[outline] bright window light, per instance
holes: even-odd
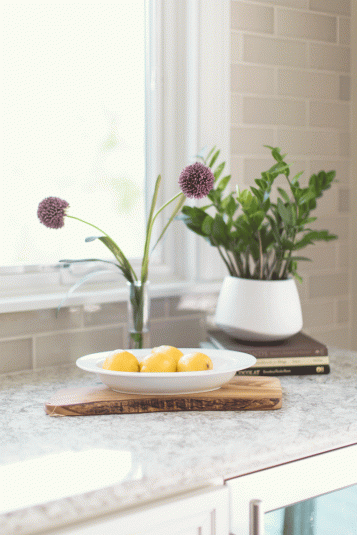
[[[4,99],[4,168],[2,189],[0,265],[53,264],[64,258],[108,258],[108,249],[98,241],[84,243],[86,236],[98,235],[94,229],[75,220],[65,219],[65,226],[58,230],[48,229],[38,221],[37,204],[47,196],[57,196],[70,203],[69,213],[94,224],[109,234],[129,257],[141,257],[143,249],[145,224],[144,202],[145,180],[145,0],[117,0],[113,2],[52,1],[48,2],[7,2],[4,8],[4,70],[3,75]]]

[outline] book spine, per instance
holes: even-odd
[[[260,348],[256,346],[252,347],[243,347],[229,343],[223,343],[213,336],[210,336],[210,340],[217,349],[223,349],[228,350],[239,351],[252,354],[257,358],[277,358],[281,357],[281,352],[276,350],[274,352],[272,348],[267,349],[265,348]],[[284,352],[284,356],[288,358],[295,357],[306,357],[306,347],[298,348],[286,348],[286,347],[281,350]],[[328,356],[328,349],[324,347],[314,349],[314,355],[310,355],[315,357],[322,356]]]
[[[246,376],[271,376],[314,375],[322,375],[330,373],[330,366],[328,365],[318,366],[289,366],[275,367],[263,368],[251,367],[247,369],[237,371],[235,375]]]
[[[283,367],[288,366],[286,367],[298,366],[302,367],[313,366],[320,366],[329,365],[329,357],[327,356],[320,357],[312,356],[306,356],[302,357],[295,357],[267,358],[263,359],[258,357],[255,364],[254,363],[253,368],[260,368]]]

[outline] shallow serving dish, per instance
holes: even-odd
[[[184,354],[201,351],[211,358],[213,365],[213,370],[190,372],[168,372],[156,373],[134,372],[121,372],[106,370],[102,368],[103,361],[112,351],[91,354],[79,358],[76,362],[77,366],[83,370],[95,373],[100,380],[111,389],[122,393],[137,394],[157,394],[161,395],[205,392],[218,389],[235,375],[236,371],[251,367],[256,361],[255,357],[245,353],[227,350],[187,348],[179,348]],[[140,361],[151,352],[151,349],[141,349],[139,350],[129,350]]]

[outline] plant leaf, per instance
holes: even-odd
[[[284,200],[285,202],[290,203],[290,199],[289,196],[286,191],[279,187],[277,188],[280,194]]]
[[[153,223],[153,219],[155,208],[157,201],[159,189],[161,181],[161,175],[159,175],[156,181],[149,215],[148,220],[146,232],[146,236],[144,248],[144,252],[142,262],[141,277],[141,281],[144,282],[147,280],[148,271],[149,255],[149,250],[150,242],[152,231]]]
[[[215,180],[217,180],[223,171],[223,170],[225,166],[225,162],[223,162],[218,166],[213,174],[215,178]]]
[[[116,263],[112,261],[105,260],[93,258],[88,258],[90,259],[67,259],[59,260],[60,263],[70,264],[74,263],[95,262],[102,262],[109,263],[113,265],[114,265],[120,269],[120,266]]]
[[[181,196],[173,211],[168,221],[164,227],[160,235],[151,251],[151,253],[152,253],[158,243],[161,239],[170,224],[176,216],[181,209],[183,205],[186,201],[186,197],[184,195],[182,198]]]
[[[214,154],[211,160],[208,165],[209,168],[213,168],[212,167],[216,161],[220,153],[220,150],[217,150]],[[208,160],[208,157],[207,158]]]
[[[98,271],[90,272],[83,277],[76,283],[72,286],[60,303],[56,311],[56,318],[58,315],[59,311],[63,304],[74,291],[85,282],[91,278],[92,278],[97,275],[104,272],[104,270],[100,270]]]
[[[215,151],[216,147],[215,145],[209,152],[206,157],[205,160],[206,163],[207,161],[213,153]]]
[[[226,225],[221,215],[217,214],[216,215],[212,223],[212,235],[214,239],[219,243],[217,244],[223,244],[223,245],[227,244],[228,236],[229,238],[229,233]]]
[[[98,239],[103,242],[106,246],[112,253],[117,260],[119,264],[120,268],[123,272],[128,281],[132,282],[137,279],[136,275],[131,265],[117,244],[108,236],[93,236],[85,238],[85,242],[90,242]]]
[[[291,216],[290,211],[286,208],[284,204],[279,197],[277,201],[277,206],[278,212],[283,221],[285,225],[290,226],[292,222],[291,220]]]
[[[217,187],[216,190],[221,192],[225,189],[229,182],[231,178],[231,175],[226,175],[228,176],[223,177],[219,182]]]
[[[203,221],[202,226],[202,232],[207,235],[210,235],[212,231],[213,221],[214,221],[212,217],[208,215],[207,215]]]

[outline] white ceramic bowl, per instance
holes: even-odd
[[[253,365],[256,361],[255,357],[245,353],[226,350],[187,348],[180,348],[184,354],[201,351],[211,358],[213,365],[213,370],[190,372],[170,372],[156,373],[134,372],[122,372],[105,370],[101,367],[105,359],[112,351],[90,354],[77,359],[76,363],[78,367],[86,371],[95,373],[100,380],[111,389],[123,393],[137,394],[141,395],[145,394],[166,395],[204,392],[218,389],[232,378],[238,370],[245,369]],[[151,349],[141,349],[139,350],[129,350],[140,361],[151,352]]]

